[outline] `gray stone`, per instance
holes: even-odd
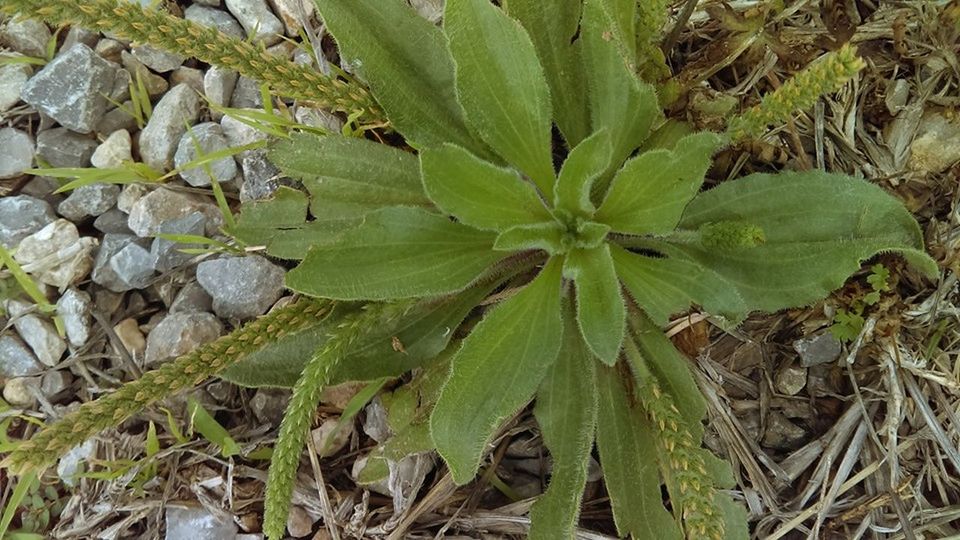
[[[77,43],[82,43],[92,48],[96,46],[101,35],[97,32],[91,31],[78,26],[71,26],[63,42],[60,47],[60,52],[65,51]]]
[[[314,8],[314,3],[310,0],[269,0],[270,5],[283,22],[285,30],[288,36],[294,37],[298,35],[298,31],[303,29],[302,20],[304,16],[308,19],[313,16]]]
[[[265,313],[279,298],[283,290],[284,270],[266,259],[256,255],[240,257],[230,257],[205,261],[197,266],[197,281],[212,296],[214,312],[225,318],[248,319]]]
[[[193,4],[188,7],[184,12],[184,18],[204,26],[215,28],[227,35],[243,39],[246,35],[239,23],[228,13],[224,11],[201,5]]]
[[[960,120],[946,117],[940,112],[932,110],[925,113],[919,125],[918,131],[910,146],[911,155],[909,164],[912,169],[923,172],[934,173],[942,172],[960,160]]]
[[[57,301],[57,313],[61,317],[69,344],[73,347],[82,347],[89,340],[92,330],[91,312],[92,308],[92,300],[89,294],[71,286]]]
[[[122,103],[121,107],[117,107],[110,110],[105,114],[97,124],[95,130],[98,135],[105,136],[120,130],[134,131],[138,129],[137,121],[128,111],[133,110],[133,104],[131,100],[127,100]]]
[[[128,318],[113,326],[113,329],[124,348],[132,355],[138,358],[142,356],[146,348],[146,341],[135,319]]]
[[[82,186],[72,191],[68,197],[58,205],[58,212],[63,216],[74,221],[79,221],[87,217],[96,217],[113,208],[116,204],[118,196],[121,190],[120,186],[114,184],[97,183]]]
[[[792,450],[797,448],[803,444],[807,437],[807,433],[803,429],[792,422],[784,415],[778,411],[771,411],[767,418],[767,423],[762,442],[763,446],[779,450]]]
[[[143,237],[153,236],[162,231],[161,224],[198,212],[204,214],[207,218],[207,228],[215,230],[223,220],[216,206],[209,203],[200,201],[192,195],[174,191],[161,186],[135,202],[130,209],[128,223],[128,227],[137,235]]]
[[[332,134],[338,134],[342,132],[343,122],[337,115],[322,109],[299,106],[294,113],[295,120],[299,123],[306,125],[323,129]]]
[[[291,182],[281,175],[280,170],[268,159],[266,150],[260,149],[242,153],[240,162],[243,173],[243,180],[240,191],[240,197],[241,201],[261,200],[271,197],[280,185],[287,185]]]
[[[89,237],[81,238],[76,226],[68,220],[58,219],[22,240],[14,256],[18,263],[37,280],[61,289],[81,280],[90,272],[92,265],[92,254],[96,244],[96,239]]]
[[[231,116],[224,116],[221,120],[221,127],[231,146],[241,146],[268,139],[267,134]],[[250,111],[258,111],[258,109],[247,109]]]
[[[182,66],[174,70],[170,75],[170,84],[174,85],[185,84],[197,92],[203,93],[203,71],[190,67]]]
[[[122,42],[108,38],[104,38],[97,41],[95,45],[87,45],[94,48],[95,52],[106,60],[116,63],[122,63],[122,53],[126,50],[126,46]]]
[[[117,280],[112,289],[117,292],[124,290],[140,289],[146,287],[150,282],[154,274],[152,258],[148,250],[135,243],[130,243],[125,246],[110,259],[109,265]]]
[[[75,486],[79,479],[78,475],[84,471],[84,465],[94,456],[96,448],[96,439],[91,439],[69,450],[60,460],[57,467],[57,474],[66,486]]]
[[[50,205],[44,201],[27,195],[16,196],[0,198],[0,244],[9,249],[17,246],[23,239],[53,222],[56,218]],[[2,130],[0,130],[0,139],[2,139]]]
[[[314,519],[301,507],[296,505],[291,505],[287,518],[287,532],[295,538],[304,538],[312,532]]]
[[[189,281],[177,294],[169,308],[169,313],[186,312],[208,312],[212,310],[212,299],[200,285],[195,281]]]
[[[52,35],[50,31],[46,25],[34,19],[18,18],[10,20],[0,28],[0,44],[13,50],[28,56],[46,58],[46,46]]]
[[[33,162],[34,142],[30,135],[25,132],[12,128],[0,128],[0,179],[12,178],[21,175],[23,171],[30,168]]]
[[[204,155],[227,149],[229,144],[219,124],[212,122],[205,122],[194,126],[184,134],[181,138],[174,157],[174,163],[177,168],[181,168],[199,157],[197,149],[198,146]],[[230,182],[238,173],[236,162],[232,156],[228,156],[209,163],[204,167],[197,167],[181,170],[180,175],[186,182],[195,187],[199,187],[211,185],[211,176],[220,183]]]
[[[124,51],[121,54],[121,62],[128,72],[125,80],[122,84],[128,87],[131,81],[136,82],[136,77],[140,78],[145,90],[150,97],[155,97],[160,95],[167,91],[170,86],[166,79],[154,73],[131,53]],[[115,101],[119,101],[119,98],[114,98]]]
[[[232,95],[230,101],[230,107],[243,109],[244,108],[258,109],[263,106],[262,95],[260,91],[260,83],[254,79],[240,75],[237,81]]]
[[[829,331],[824,331],[819,333],[794,341],[793,346],[800,356],[801,366],[807,367],[834,362],[838,359],[842,351],[842,343]]]
[[[145,364],[149,365],[182,355],[193,350],[199,346],[217,339],[224,329],[218,319],[210,313],[196,312],[169,313],[149,334],[147,338],[145,358]]]
[[[192,508],[167,505],[166,510],[166,533],[165,540],[235,540],[238,529],[232,519],[213,515],[203,508]]]
[[[4,399],[11,405],[18,407],[30,408],[36,404],[36,393],[39,392],[39,379],[35,377],[11,378],[5,383],[2,394]]]
[[[55,400],[63,395],[70,387],[74,379],[70,372],[65,370],[54,370],[42,375],[40,383],[40,393],[49,400]]]
[[[3,333],[0,337],[0,378],[26,377],[39,374],[44,370],[44,366],[40,363],[32,351],[18,336]]]
[[[93,167],[100,168],[117,168],[122,166],[125,161],[132,161],[132,142],[129,131],[121,129],[113,132],[98,146],[90,158],[90,162]]]
[[[231,97],[232,96],[239,76],[237,72],[217,66],[213,66],[204,74],[203,86],[203,90],[206,97],[212,104],[224,107],[229,106]],[[211,110],[211,115],[214,119],[219,120],[223,117],[222,113],[215,110]]]
[[[311,437],[318,456],[324,458],[335,455],[345,448],[349,442],[355,430],[354,422],[350,421],[341,425],[341,421],[340,417],[328,417],[322,422],[320,426],[311,431]]]
[[[32,73],[30,66],[26,64],[20,64],[12,63],[0,67],[0,113],[7,111],[20,101],[21,91],[27,81]]]
[[[794,396],[800,392],[806,384],[807,378],[807,369],[792,363],[784,366],[777,372],[774,381],[777,391],[783,395]]]
[[[127,280],[132,278],[137,279],[148,273],[152,274],[152,268],[150,264],[149,253],[143,246],[144,241],[130,235],[111,233],[106,233],[103,238],[95,259],[91,277],[94,282],[114,292],[122,292],[135,288]],[[130,245],[135,245],[139,250],[127,251],[119,263],[113,263],[114,258]],[[117,273],[117,267],[128,273],[122,278]],[[146,260],[146,267],[144,268],[144,260]]]
[[[267,45],[271,45],[280,41],[284,30],[282,22],[271,13],[264,0],[225,0],[225,5],[244,29],[246,34],[253,35],[257,40],[261,40]]]
[[[52,367],[57,365],[66,349],[66,344],[59,335],[54,325],[47,320],[39,317],[31,311],[33,306],[25,302],[11,299],[6,302],[5,307],[19,335],[31,348],[39,361],[48,366]]]
[[[42,131],[37,134],[36,145],[36,153],[53,167],[83,168],[89,165],[90,159],[98,145],[97,141],[88,136],[82,135],[61,127]]]
[[[114,208],[102,214],[95,219],[93,224],[96,229],[104,233],[112,233],[130,235],[132,232],[127,225],[128,215],[116,208]]]
[[[101,58],[91,49],[82,43],[78,43],[46,65],[43,69],[31,78],[23,88],[21,93],[22,99],[65,127],[78,132],[85,133],[92,131],[108,108],[109,104],[105,96],[111,94],[117,66]]]
[[[139,183],[125,185],[122,189],[117,201],[117,208],[123,212],[129,214],[137,202],[151,192],[150,188],[143,184]]]
[[[196,244],[185,244],[165,239],[158,236],[153,241],[151,247],[151,256],[154,269],[159,272],[166,272],[182,265],[191,260],[195,256],[188,253],[182,253],[181,249],[199,248],[204,246]],[[160,233],[167,234],[194,235],[202,236],[205,231],[206,218],[201,212],[195,212],[185,216],[167,221],[160,225]]]
[[[279,425],[281,421],[290,398],[291,392],[287,389],[260,388],[251,399],[249,404],[252,412],[257,419],[262,422],[271,425]]]
[[[201,103],[198,94],[189,86],[181,84],[169,90],[154,108],[152,115],[139,137],[140,154],[143,162],[158,171],[167,171],[172,168],[174,155],[178,142],[186,130],[186,126],[194,124],[199,116]]]
[[[141,45],[130,48],[132,55],[144,65],[158,73],[165,73],[175,70],[183,64],[185,57],[158,49],[148,45]]]

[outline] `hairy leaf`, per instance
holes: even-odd
[[[748,523],[748,513],[746,509],[743,505],[737,502],[729,495],[719,492],[714,494],[714,499],[719,509],[723,519],[724,525],[724,535],[727,540],[749,540],[750,534]]]
[[[571,251],[564,262],[564,276],[575,281],[577,306],[577,320],[584,339],[592,352],[606,364],[611,365],[615,363],[623,340],[626,314],[625,306],[608,244],[591,249],[579,249]]]
[[[454,216],[462,223],[481,229],[503,230],[513,226],[532,224],[552,220],[551,216],[533,185],[521,178],[514,170],[497,166],[480,159],[459,147],[447,144],[442,146],[422,151],[420,155],[423,185],[431,200],[443,211]]]
[[[590,200],[591,188],[594,180],[608,168],[611,155],[610,138],[606,130],[602,129],[584,140],[571,151],[563,165],[556,186],[556,191],[554,199],[554,206],[576,215],[587,217],[592,216],[595,209]]]
[[[287,274],[286,283],[289,288],[308,295],[339,300],[377,300],[432,296],[461,291],[470,284],[489,266],[504,256],[492,250],[495,235],[452,222],[445,217],[429,213],[421,209],[405,207],[392,207],[367,214],[363,224],[342,234],[329,244],[312,248],[299,266]]]
[[[338,234],[359,224],[360,218],[307,221],[307,196],[302,192],[282,185],[270,199],[247,202],[242,207],[235,227],[226,231],[245,244],[251,246],[266,246],[268,254],[277,258],[298,260],[304,258],[309,248],[315,245],[332,242]]]
[[[580,511],[580,505],[586,482],[590,454],[593,444],[597,410],[595,361],[581,338],[575,322],[575,314],[569,304],[565,310],[563,344],[557,359],[538,390],[534,412],[553,462],[551,480],[546,491],[531,509],[531,527],[529,538],[548,540],[572,539]]]
[[[494,245],[494,250],[507,251],[512,251],[532,249],[542,249],[552,254],[562,252],[565,246],[564,239],[565,231],[559,223],[554,221],[537,224],[512,227],[499,234]]]
[[[455,64],[457,98],[462,105],[469,128],[503,158],[529,176],[547,197],[551,196],[555,179],[551,154],[551,108],[549,90],[534,47],[528,35],[520,25],[487,0],[448,0],[444,16],[444,28]]]
[[[634,69],[636,61],[637,36],[636,23],[638,15],[637,11],[638,3],[634,0],[598,0],[597,4],[603,12],[604,19],[608,23],[611,33],[610,39],[616,43],[627,65]]]
[[[811,171],[803,173],[757,174],[724,183],[697,196],[687,207],[679,225],[681,229],[695,231],[706,224],[732,220],[746,221],[759,227],[766,237],[763,244],[753,247],[725,249],[679,240],[664,245],[668,255],[684,256],[715,271],[738,290],[748,309],[770,311],[805,305],[824,297],[842,284],[847,277],[858,269],[863,260],[883,251],[899,251],[928,275],[936,273],[936,264],[922,252],[923,240],[919,225],[901,203],[878,187],[865,181],[842,175]]]
[[[712,153],[722,144],[722,138],[714,133],[702,132],[684,137],[678,142],[674,150],[655,150],[644,153],[628,161],[616,175],[604,200],[597,212],[595,219],[610,226],[614,231],[631,234],[666,233],[674,230],[686,206],[699,190],[711,161]]]
[[[475,142],[466,128],[462,111],[457,103],[453,87],[454,67],[443,36],[439,29],[418,15],[403,0],[315,0],[327,28],[337,41],[343,57],[367,83],[393,125],[415,146],[426,146],[451,142],[480,153],[483,147]]]
[[[599,402],[597,432],[597,443],[617,530],[622,536],[631,535],[635,538],[653,538],[667,540],[682,540],[683,536],[675,521],[663,505],[661,493],[655,441],[655,432],[650,426],[645,414],[628,393],[623,375],[614,367],[599,366],[597,372]]]
[[[618,277],[636,303],[659,325],[667,324],[671,316],[688,310],[692,304],[697,304],[710,313],[723,316],[733,322],[738,322],[745,310],[744,304],[736,289],[716,273],[689,259],[673,257],[661,258],[632,253],[616,245],[610,247]]]
[[[308,134],[297,134],[288,139],[281,139],[271,145],[269,153],[270,160],[286,175],[302,181],[311,195],[310,211],[318,220],[351,219],[370,211],[389,206],[430,206],[430,202],[423,190],[416,156],[387,145],[362,139],[338,136],[316,136]]]
[[[446,348],[455,330],[471,310],[482,301],[495,284],[490,284],[471,288],[449,299],[422,302],[396,323],[364,337],[336,368],[332,377],[333,384],[348,381],[366,381],[388,376],[399,376],[434,357]],[[292,387],[296,382],[306,362],[312,354],[323,345],[344,314],[355,310],[356,306],[349,305],[340,307],[323,322],[304,331],[284,337],[251,354],[222,373],[221,377],[236,384],[249,387]]]
[[[561,344],[563,329],[560,311],[561,266],[558,260],[550,261],[533,282],[490,312],[468,336],[454,359],[451,374],[441,393],[431,419],[432,437],[440,454],[448,464],[455,482],[462,485],[474,478],[488,442],[502,422],[515,413],[532,398],[542,379],[556,358]]]
[[[623,162],[647,137],[652,126],[660,115],[659,105],[653,87],[638,80],[625,63],[612,36],[618,31],[615,24],[605,16],[602,4],[605,0],[585,0],[580,42],[588,86],[588,98],[593,132],[606,127],[611,137],[612,155],[608,173],[616,170]]]
[[[549,85],[555,120],[558,128],[571,148],[580,143],[589,133],[589,114],[585,97],[585,77],[578,47],[572,44],[579,26],[582,2],[578,0],[562,0],[546,2],[539,0],[512,0],[504,3],[508,14],[518,20],[528,32],[535,47]]]

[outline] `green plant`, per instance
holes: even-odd
[[[596,441],[618,531],[639,538],[747,538],[745,513],[722,489],[733,486],[729,468],[700,446],[706,409],[686,360],[660,331],[670,317],[697,305],[733,326],[753,310],[771,311],[812,303],[836,288],[868,258],[882,251],[897,251],[930,275],[937,267],[923,252],[919,226],[899,202],[869,182],[827,172],[756,174],[700,191],[714,152],[734,138],[755,133],[853,76],[860,65],[850,49],[829,56],[814,68],[839,74],[824,81],[804,73],[733,124],[728,134],[698,133],[663,119],[653,87],[637,78],[637,49],[649,46],[662,18],[644,16],[634,2],[509,0],[500,9],[487,0],[447,0],[443,29],[432,26],[399,0],[316,0],[344,61],[366,82],[388,120],[419,155],[361,138],[300,134],[274,142],[269,155],[285,174],[301,180],[309,193],[282,187],[272,200],[245,205],[230,231],[242,245],[263,245],[273,257],[303,261],[287,277],[288,288],[324,300],[305,316],[294,307],[292,319],[262,319],[209,347],[161,368],[70,415],[18,447],[3,463],[20,473],[48,465],[72,446],[172,392],[216,375],[244,384],[295,387],[271,463],[264,529],[270,539],[283,536],[290,491],[321,388],[342,380],[378,380],[423,367],[417,387],[391,395],[394,438],[377,448],[377,468],[405,453],[437,449],[460,485],[474,479],[495,433],[530,401],[555,464],[548,490],[533,507],[530,538],[571,538],[577,521],[589,455]],[[115,31],[141,24],[139,9],[53,7],[45,0],[11,0],[18,7]],[[141,31],[140,38],[175,48],[187,45]],[[494,301],[474,327],[464,323],[471,312]],[[452,340],[459,327],[470,328],[465,339]],[[180,28],[152,13],[148,20]],[[664,505],[661,483],[668,489],[670,510]],[[275,91],[292,87],[269,78]]]
[[[830,328],[831,333],[839,340],[846,341],[853,341],[859,336],[865,325],[864,313],[871,307],[876,305],[880,302],[882,293],[891,291],[891,287],[889,282],[890,272],[883,264],[878,263],[871,267],[871,273],[865,278],[871,289],[860,297],[854,298],[848,307],[838,308],[833,318],[833,323]]]

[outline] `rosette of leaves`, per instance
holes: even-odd
[[[701,191],[713,153],[727,142],[726,134],[680,132],[662,118],[653,88],[635,76],[635,2],[512,0],[499,8],[487,0],[447,0],[441,29],[420,18],[401,0],[316,0],[344,60],[367,83],[394,127],[418,153],[360,139],[299,136],[275,144],[270,156],[286,174],[301,179],[313,197],[309,205],[301,193],[283,189],[271,204],[245,209],[238,235],[267,244],[269,254],[303,261],[287,275],[287,287],[306,295],[352,303],[420,299],[427,304],[457,299],[455,314],[442,319],[444,337],[495,288],[497,301],[451,354],[449,375],[416,433],[428,434],[459,485],[472,481],[497,430],[531,400],[554,464],[549,489],[533,508],[532,538],[571,538],[576,524],[589,456],[596,440],[619,533],[640,538],[746,538],[745,519],[729,497],[714,490],[730,485],[730,474],[699,445],[706,408],[684,360],[659,329],[670,317],[695,305],[733,325],[753,310],[771,311],[813,303],[841,285],[863,260],[883,251],[897,251],[931,275],[937,267],[923,252],[919,225],[898,201],[867,181],[823,172],[756,174]],[[270,211],[279,225],[257,229],[257,214]],[[438,353],[448,342],[446,337],[418,355],[418,361]],[[669,490],[673,516],[662,503],[661,477]]]

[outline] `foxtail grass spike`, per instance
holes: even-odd
[[[75,411],[43,429],[30,439],[22,442],[0,464],[17,475],[47,468],[69,450],[105,429],[115,426],[152,404],[183,390],[194,387],[235,363],[246,355],[284,336],[317,324],[330,312],[333,303],[303,298],[293,304],[277,309],[220,338],[143,375],[140,379],[128,383],[112,393],[82,405]]]
[[[670,395],[664,392],[651,373],[647,371],[645,363],[632,340],[624,340],[624,349],[636,374],[636,395],[658,433],[657,441],[665,457],[661,461],[665,474],[677,489],[673,496],[672,505],[681,509],[682,525],[688,539],[723,540],[725,529],[724,521],[715,501],[713,483],[699,450],[699,446]]]
[[[838,90],[858,73],[865,65],[864,61],[857,55],[855,47],[848,44],[836,51],[828,54],[788,80],[778,89],[764,97],[760,103],[731,121],[728,130],[734,140],[762,135],[768,126],[783,123],[799,110],[809,109],[822,95]]]
[[[309,101],[317,106],[351,114],[357,111],[364,111],[360,119],[363,123],[382,123],[385,117],[366,89],[323,74],[309,67],[299,65],[279,56],[267,53],[263,47],[250,42],[231,37],[213,28],[197,24],[157,9],[141,7],[140,3],[123,0],[91,0],[75,1],[53,0],[3,0],[0,4],[0,13],[10,16],[18,15],[45,21],[55,25],[76,25],[200,60],[207,63],[234,70],[243,75],[266,83],[275,94]]]
[[[294,387],[292,396],[283,418],[269,469],[265,502],[264,533],[269,540],[283,538],[289,511],[290,503],[302,452],[323,388],[328,384],[335,369],[359,338],[384,325],[388,325],[403,315],[411,305],[410,301],[386,304],[368,304],[360,311],[346,316],[330,335],[324,346],[311,357]]]

